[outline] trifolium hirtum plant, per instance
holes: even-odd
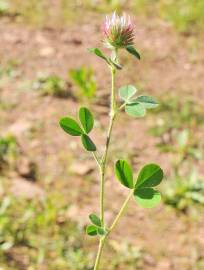
[[[87,107],[80,107],[78,115],[78,120],[68,116],[64,117],[60,120],[60,125],[63,130],[70,135],[80,137],[83,147],[93,155],[99,170],[100,187],[99,202],[100,215],[93,213],[89,214],[90,223],[85,230],[88,235],[98,237],[99,241],[98,251],[96,257],[93,269],[99,270],[103,249],[110,235],[115,228],[124,213],[130,199],[133,197],[138,205],[145,208],[151,208],[157,206],[161,200],[161,193],[154,188],[159,185],[163,178],[163,172],[159,165],[152,163],[144,165],[134,178],[132,166],[125,159],[120,159],[115,162],[115,177],[125,188],[129,189],[129,194],[119,210],[112,224],[107,224],[104,215],[105,210],[104,208],[105,186],[106,172],[109,148],[111,141],[113,126],[122,111],[124,111],[131,117],[137,118],[144,117],[148,110],[156,108],[159,105],[153,97],[144,95],[137,96],[137,89],[132,85],[125,85],[118,89],[115,88],[116,73],[121,72],[122,68],[119,57],[120,50],[124,50],[132,56],[136,58],[136,60],[140,60],[140,55],[134,46],[135,33],[134,32],[134,25],[130,17],[126,15],[119,16],[114,12],[111,16],[107,16],[102,27],[104,46],[110,50],[110,56],[105,55],[99,48],[92,48],[88,50],[94,54],[105,62],[110,70],[112,81],[110,97],[110,104],[109,125],[107,129],[107,135],[106,142],[103,153],[99,153],[95,144],[90,136],[90,134],[94,126],[94,118],[92,113]]]

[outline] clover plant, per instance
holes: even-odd
[[[125,210],[130,199],[133,197],[138,205],[145,208],[151,208],[157,206],[161,199],[161,194],[156,188],[163,179],[163,171],[158,165],[153,163],[147,164],[138,172],[137,177],[135,177],[131,165],[125,160],[121,159],[116,161],[114,170],[116,179],[121,184],[130,191],[122,206],[111,225],[107,224],[104,215],[105,178],[106,176],[107,160],[110,142],[114,123],[119,115],[123,110],[131,117],[137,118],[145,116],[146,112],[150,109],[156,108],[158,104],[154,98],[146,95],[136,96],[137,90],[134,85],[127,85],[123,86],[117,90],[115,86],[116,73],[123,68],[119,61],[119,53],[122,49],[140,61],[140,55],[134,46],[134,26],[129,16],[118,16],[115,12],[112,16],[107,16],[102,28],[104,37],[104,44],[110,51],[110,56],[105,55],[99,48],[93,48],[88,50],[106,62],[110,69],[112,78],[112,83],[110,99],[110,117],[104,153],[99,153],[95,144],[90,134],[94,126],[94,117],[91,111],[85,107],[81,107],[78,116],[78,120],[69,116],[63,117],[60,121],[61,128],[67,133],[72,136],[80,137],[83,146],[87,151],[91,152],[96,162],[99,169],[100,179],[100,193],[99,197],[100,203],[100,216],[93,213],[89,215],[90,223],[86,229],[87,235],[99,237],[99,245],[93,270],[98,270],[100,266],[101,257],[104,246],[110,234],[114,230]],[[117,99],[117,93],[119,97]]]

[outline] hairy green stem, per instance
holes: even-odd
[[[120,219],[124,213],[126,209],[130,199],[132,197],[134,190],[131,190],[131,191],[124,202],[121,208],[113,222],[109,230],[108,235],[112,232],[118,223]]]
[[[111,102],[110,107],[111,105],[110,114],[110,119],[109,124],[106,141],[105,150],[100,163],[98,163],[98,161],[95,154],[94,153],[94,157],[98,164],[100,164],[99,168],[100,174],[100,217],[102,225],[103,227],[104,225],[104,203],[105,183],[105,176],[106,168],[107,158],[110,142],[112,132],[114,121],[116,117],[116,104],[115,83],[115,77],[116,71],[114,67],[112,67],[111,70],[112,83],[111,84]],[[98,251],[95,263],[94,270],[98,270],[99,268],[100,261],[103,248],[106,240],[106,236],[102,238],[101,237],[98,249]]]
[[[100,239],[100,241],[97,255],[95,263],[94,270],[99,270],[99,268],[102,252],[106,241],[111,232],[114,230],[118,223],[120,219],[124,213],[126,209],[131,197],[132,197],[134,191],[132,189],[131,191],[125,200],[120,210],[114,220],[109,230],[105,236]]]
[[[98,157],[95,152],[92,152],[94,158],[96,162],[100,169],[101,166],[101,163],[99,158]]]
[[[106,239],[106,237],[102,238],[101,237],[99,244],[98,251],[95,263],[94,270],[98,270],[99,268],[101,257],[103,249]]]
[[[100,216],[102,227],[104,224],[104,197],[105,185],[104,181],[105,183],[105,172],[103,168],[103,164],[100,169]]]
[[[101,161],[98,160],[96,155],[94,153],[94,157],[96,161],[99,166],[100,176],[100,217],[102,226],[104,226],[104,209],[105,177],[106,169],[108,152],[110,143],[113,126],[116,116],[118,111],[116,101],[115,81],[115,77],[116,71],[115,67],[111,67],[112,82],[111,85],[112,85],[111,90],[110,119],[109,124],[106,141],[105,150],[103,155]],[[106,235],[100,238],[100,240],[96,259],[95,263],[94,270],[99,270],[99,267],[102,253],[106,240],[110,234],[117,224],[119,220],[123,214],[132,195],[132,190],[131,192],[123,204],[118,214],[112,224]],[[117,62],[117,51],[115,51],[115,59]]]
[[[111,68],[112,81],[111,94],[111,104],[110,119],[108,131],[106,140],[106,144],[104,154],[101,161],[100,174],[100,216],[102,225],[104,225],[104,198],[105,180],[105,176],[106,168],[107,158],[110,142],[112,132],[114,121],[116,117],[116,106],[115,87],[115,75],[116,71],[115,68]]]

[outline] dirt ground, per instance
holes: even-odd
[[[1,117],[0,124],[2,134],[12,132],[17,138],[24,155],[37,164],[39,180],[34,185],[43,193],[55,188],[61,192],[63,196],[68,196],[72,206],[68,217],[76,219],[75,212],[80,216],[79,222],[86,224],[89,210],[98,211],[97,199],[98,187],[97,171],[91,156],[83,151],[78,140],[65,135],[58,126],[59,117],[69,114],[74,115],[79,107],[79,102],[70,96],[64,99],[47,96],[42,96],[28,87],[26,82],[34,79],[41,72],[48,74],[56,74],[65,78],[69,69],[87,65],[94,67],[98,86],[97,95],[102,100],[90,105],[97,119],[96,128],[92,135],[97,145],[104,145],[108,116],[108,99],[110,80],[109,72],[103,62],[88,53],[87,48],[101,46],[100,24],[103,16],[93,17],[92,24],[88,19],[81,26],[71,25],[64,28],[47,28],[37,29],[31,26],[16,23],[6,19],[0,19],[0,33],[1,39],[0,48],[1,64],[13,59],[18,59],[19,76],[0,87],[2,101],[12,104],[11,108],[0,112]],[[154,19],[146,22],[144,18],[136,17],[136,44],[142,55],[142,61],[127,60],[127,56],[122,53],[122,60],[128,64],[118,73],[117,87],[121,86],[126,83],[136,84],[145,93],[153,94],[158,99],[174,94],[182,98],[190,96],[197,102],[202,103],[204,97],[203,84],[204,86],[203,67],[204,63],[203,42],[195,41],[195,36],[183,36],[176,34],[167,23]],[[153,210],[144,210],[138,207],[132,201],[126,215],[111,237],[117,240],[125,239],[145,250],[148,255],[144,257],[145,265],[145,270],[177,270],[191,270],[198,269],[195,264],[204,259],[204,219],[203,214],[195,219],[191,219],[168,207],[161,206]],[[131,156],[136,171],[145,162],[158,162],[164,170],[167,178],[171,171],[170,154],[161,153],[156,147],[157,139],[147,134],[148,116],[145,121],[130,119],[123,113],[115,126],[111,148],[110,161],[106,183],[107,192],[106,203],[107,208],[106,217],[111,221],[125,197],[126,191],[115,183],[111,167],[116,159]],[[18,187],[17,175],[10,174],[11,186],[15,185],[14,192],[23,189],[20,179]],[[75,89],[70,82],[69,91],[73,94]],[[200,170],[202,173],[204,163],[200,160]],[[113,161],[111,153],[116,154]],[[99,151],[104,148],[99,146]]]

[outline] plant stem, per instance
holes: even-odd
[[[126,102],[124,103],[120,106],[118,110],[120,111],[121,110],[125,107],[127,103]]]
[[[104,194],[105,182],[104,184],[105,180],[105,174],[104,165],[102,164],[100,168],[100,216],[102,227],[104,224]]]
[[[121,218],[125,211],[129,202],[129,201],[133,194],[134,190],[131,190],[131,191],[126,199],[123,204],[121,208],[113,222],[109,230],[108,234],[110,234],[116,226],[118,223],[120,218]]]
[[[108,131],[106,141],[105,151],[101,161],[100,174],[100,217],[102,225],[104,225],[104,198],[105,180],[105,176],[106,168],[107,158],[110,142],[114,121],[116,117],[116,106],[115,87],[115,75],[116,71],[115,68],[111,68],[112,81],[111,94],[111,104],[110,119]]]
[[[101,166],[101,163],[99,158],[97,156],[95,152],[92,152],[94,158],[96,162],[100,169]]]
[[[102,238],[101,237],[99,244],[98,251],[95,263],[94,270],[98,270],[99,268],[99,266],[100,262],[103,249],[106,239],[106,237]]]
[[[112,79],[111,88],[111,94],[110,115],[110,119],[109,124],[106,141],[105,150],[100,163],[96,162],[99,164],[100,174],[100,217],[102,226],[104,226],[104,203],[105,183],[105,178],[107,159],[110,142],[113,126],[116,117],[117,111],[116,101],[115,84],[115,77],[116,71],[115,67],[111,67],[111,75]],[[103,248],[108,235],[110,231],[103,237],[101,237],[99,244],[98,251],[95,263],[94,270],[98,270],[102,253]],[[115,51],[115,57],[117,60],[117,51]],[[94,158],[95,158],[97,162],[96,156],[94,154]]]
[[[134,190],[131,190],[131,191],[125,200],[120,210],[114,220],[107,234],[102,238],[100,240],[98,251],[95,263],[94,270],[99,270],[99,266],[103,249],[106,241],[111,232],[112,232],[118,223],[120,219],[124,213],[126,209],[130,199],[132,197]]]

